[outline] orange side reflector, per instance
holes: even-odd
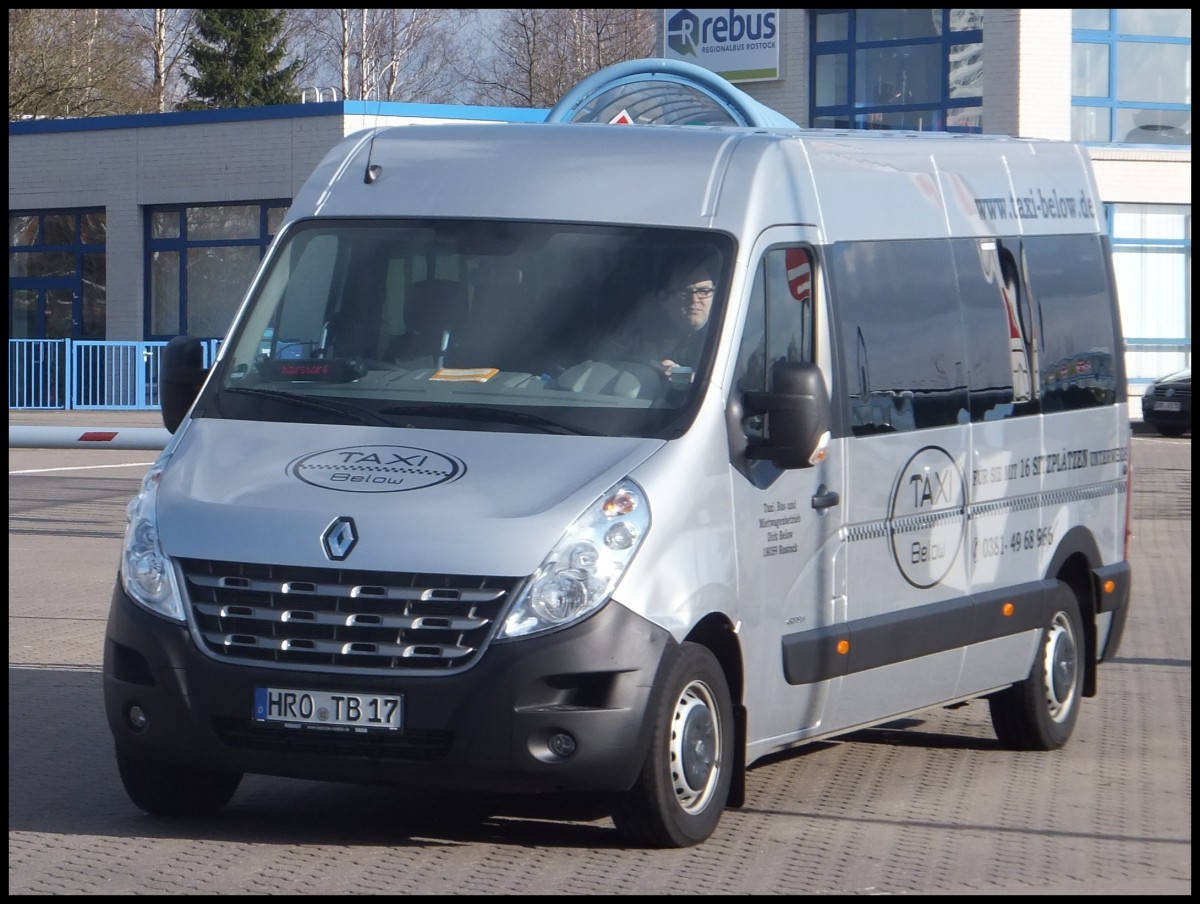
[[[1005,602],[1002,607],[1002,614],[1006,617],[1011,617],[1015,612],[1015,605],[1011,602]]]
[[[1110,580],[1106,580],[1103,586],[1103,591],[1107,594],[1113,593],[1116,588],[1116,584],[1114,580],[1108,579]]]
[[[844,655],[848,653],[850,648],[850,644],[848,640],[840,640],[837,645],[837,653]]]

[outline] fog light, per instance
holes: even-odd
[[[552,735],[548,740],[547,745],[550,752],[561,759],[565,759],[573,755],[577,748],[576,741],[573,736],[565,732],[559,731]]]
[[[148,717],[144,710],[136,704],[131,706],[128,711],[128,720],[134,730],[140,732],[144,731],[148,724]]]

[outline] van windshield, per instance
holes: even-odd
[[[219,366],[211,415],[252,419],[379,424],[473,430],[510,430],[669,437],[687,429],[706,378],[724,309],[732,240],[725,234],[645,228],[475,220],[347,220],[326,218],[299,221],[282,233]]]

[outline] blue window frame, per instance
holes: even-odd
[[[290,199],[193,205],[167,205],[147,208],[145,223],[146,239],[145,281],[145,339],[153,341],[186,334],[201,338],[222,338],[225,333],[290,203]]]
[[[1186,9],[1076,9],[1072,11],[1072,139],[1090,144],[1191,146],[1191,11]]]
[[[9,278],[9,338],[54,339],[105,339],[106,326],[106,219],[103,207],[47,210],[10,211]]]
[[[810,126],[863,129],[903,129],[979,133],[981,129],[982,101],[982,9],[810,9]]]

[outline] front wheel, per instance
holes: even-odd
[[[619,799],[612,815],[616,827],[635,843],[656,847],[685,847],[704,841],[714,832],[728,798],[734,764],[733,710],[727,682],[718,661],[707,648],[686,642],[656,692],[652,709],[653,725],[650,747],[638,779],[633,788]]]
[[[117,765],[123,785],[132,802],[151,815],[174,817],[206,816],[215,814],[232,798],[242,778],[241,773],[199,769],[157,763],[136,758],[117,752]]]
[[[1009,748],[1022,750],[1054,750],[1064,746],[1072,734],[1080,706],[1085,649],[1078,603],[1073,593],[1066,593],[1044,630],[1038,652],[1030,677],[989,697],[990,716],[998,739]]]

